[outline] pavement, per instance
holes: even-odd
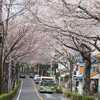
[[[66,99],[61,95],[63,94],[48,94],[44,93],[46,94],[40,94],[43,99],[44,100],[68,100]]]
[[[31,79],[23,79],[22,82],[22,84],[17,96],[13,99],[16,100],[39,100],[38,96],[36,94],[35,90],[33,89],[33,85]]]
[[[21,88],[19,90],[18,95],[13,99],[16,100],[68,100],[66,99],[65,99],[63,95],[61,94],[51,93],[53,94],[43,93],[39,93],[37,87],[37,85],[35,85],[33,80],[29,78],[25,78],[27,79],[23,79],[22,82]]]

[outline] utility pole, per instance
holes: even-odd
[[[53,70],[52,59],[51,60],[51,76],[53,76]]]

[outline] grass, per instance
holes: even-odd
[[[8,93],[1,94],[0,96],[0,100],[12,100],[12,99],[16,94],[21,84],[21,81],[18,81],[16,86],[13,90]]]
[[[70,98],[70,100],[95,100],[95,98],[91,96],[82,96],[82,95],[70,92],[64,92],[64,96],[68,98]]]

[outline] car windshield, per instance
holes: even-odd
[[[48,80],[50,81],[46,80],[48,81],[43,81],[41,82],[41,86],[54,86],[55,85],[54,81]]]

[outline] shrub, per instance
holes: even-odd
[[[77,94],[73,94],[71,98],[71,100],[95,100],[94,97],[88,96],[84,96]]]
[[[91,96],[84,96],[74,93],[70,92],[66,92],[65,91],[64,96],[70,98],[70,100],[95,100],[95,98]]]
[[[0,95],[0,100],[12,100],[12,99],[16,94],[18,90],[19,86],[20,88],[21,81],[18,81],[16,86],[11,92]]]
[[[82,96],[78,94],[72,94],[71,99],[72,100],[82,100]]]
[[[56,86],[56,92],[58,93],[62,93],[62,86],[58,86],[57,88]]]
[[[71,92],[64,92],[64,96],[70,98],[72,94]]]
[[[82,100],[95,100],[95,98],[91,96],[84,96],[83,95]]]

